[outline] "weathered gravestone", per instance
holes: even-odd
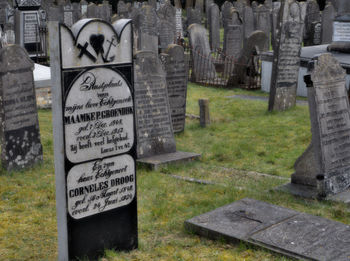
[[[205,3],[205,9],[206,19],[205,24],[206,28],[208,28],[210,17],[209,19],[210,14],[209,10],[212,3],[214,3],[214,1],[212,0],[206,0]]]
[[[187,90],[188,69],[185,60],[185,56],[183,47],[174,44],[169,46],[165,52],[164,66],[166,75],[166,79],[167,91],[169,99],[170,109],[173,129],[174,133],[183,132],[185,127],[186,102]]]
[[[271,27],[270,14],[270,10],[265,7],[264,5],[260,5],[258,8],[257,13],[257,30],[263,31],[267,36],[267,40],[264,47],[264,51],[265,51],[269,50],[269,46],[270,40],[269,42],[270,37]]]
[[[238,12],[233,12],[232,17],[232,21],[231,25],[225,27],[224,30],[224,39],[223,50],[225,55],[232,57],[236,59],[237,59],[239,54],[240,54],[242,48],[243,40],[242,23],[240,19],[239,20]]]
[[[29,58],[25,50],[16,45],[10,45],[0,49],[0,98],[1,121],[1,156],[2,166],[9,171],[21,169],[33,166],[34,164],[43,160],[36,103],[33,74],[34,64]]]
[[[201,24],[202,22],[202,18],[200,10],[191,8],[189,8],[185,11],[187,11],[187,27],[188,27],[192,24]]]
[[[276,34],[278,19],[279,11],[280,13],[281,2],[273,2],[273,5],[271,13],[271,21],[272,25],[271,30],[271,42],[273,50],[275,49],[276,41],[277,34]],[[304,17],[303,15],[302,17]]]
[[[80,1],[81,11],[81,16],[84,17],[86,16],[87,12],[88,2],[86,0],[82,0]]]
[[[318,4],[316,0],[307,0],[306,5],[307,5],[306,10],[305,22],[304,39],[304,45],[307,46],[313,45],[313,37],[312,33],[313,29],[313,23],[322,21],[321,20],[320,14],[320,10]]]
[[[248,84],[253,82],[252,79],[256,77],[257,71],[257,61],[254,55],[261,53],[263,49],[266,42],[267,37],[265,33],[261,31],[255,31],[248,37],[238,58],[235,63],[234,70],[233,74],[230,77],[228,81],[228,86],[241,87],[246,88]]]
[[[170,44],[171,44],[175,43],[176,37],[176,27],[175,12],[175,8],[171,5],[169,1],[167,0],[164,4],[160,6],[159,10],[157,12],[159,19],[159,42],[160,46],[159,46],[161,50],[165,50],[168,46]]]
[[[185,221],[185,228],[190,231],[205,237],[213,239],[237,244],[237,241],[241,241],[256,245],[293,258],[304,260],[343,260],[345,261],[349,259],[350,251],[350,242],[349,238],[350,230],[350,226],[320,217],[311,215],[263,202],[248,198],[240,200],[195,217]]]
[[[157,54],[149,51],[141,51],[136,53],[135,58],[135,100],[136,122],[137,150],[138,162],[147,166],[153,169],[157,169],[160,165],[175,162],[192,160],[200,156],[194,153],[182,152],[176,151],[176,146],[174,137],[167,90],[165,73]]]
[[[51,5],[49,9],[48,8],[47,18],[48,16],[48,21],[53,21],[64,22],[64,14],[63,7],[61,6]]]
[[[254,18],[253,9],[249,6],[245,6],[243,10],[243,36],[245,41],[255,30],[254,23]]]
[[[321,22],[315,22],[312,24],[311,33],[311,41],[312,45],[320,45],[322,42],[322,26]]]
[[[154,53],[158,53],[158,17],[153,7],[149,5],[144,5],[136,14],[136,19],[133,21],[135,25],[137,32],[137,39],[138,37],[137,48],[138,50],[142,50],[153,51]]]
[[[224,28],[231,23],[231,9],[233,8],[233,4],[231,2],[227,1],[226,1],[222,4],[221,9],[222,19],[222,23]],[[211,8],[210,6],[209,8]]]
[[[182,14],[182,9],[180,8],[175,8],[175,21],[176,27],[175,25],[176,31],[176,39],[183,39],[184,35],[183,36],[183,31]]]
[[[129,11],[125,2],[123,1],[118,1],[117,8],[117,12],[119,17],[122,18],[129,18]]]
[[[333,30],[333,22],[335,15],[335,11],[333,5],[330,3],[326,5],[326,6],[322,13],[322,44],[328,44],[332,42]]]
[[[300,57],[302,38],[303,18],[301,17],[300,4],[292,0],[288,0],[281,3],[281,5],[278,26],[278,34],[276,39],[276,43],[274,51],[274,56],[269,101],[269,111],[275,110],[282,111],[295,106],[296,98],[296,94],[300,62]]]
[[[346,73],[339,63],[331,54],[327,53],[314,58],[313,63],[309,70],[310,75],[305,77],[305,81],[307,85],[312,136],[312,140],[311,144],[299,159],[295,163],[295,172],[292,176],[292,184],[296,184],[309,186],[309,195],[322,197],[343,192],[350,189],[350,149],[349,142],[350,138],[349,134],[350,130],[350,112],[349,101],[345,84],[345,79]],[[350,191],[346,200],[350,201]],[[294,186],[289,186],[292,190]]]
[[[122,19],[111,25],[104,21],[92,19],[83,19],[73,25],[72,30],[61,24],[50,22],[49,27],[50,36],[51,70],[52,80],[55,163],[57,219],[58,227],[58,260],[70,260],[87,257],[94,260],[107,249],[130,250],[138,246],[137,225],[137,214],[135,152],[136,148],[135,138],[133,92],[132,29],[131,20]]]
[[[220,48],[220,11],[218,6],[214,3],[215,4],[211,4],[211,6],[209,10],[210,14],[209,33],[209,38],[211,50],[214,51]]]
[[[64,16],[64,22],[67,26],[71,27],[73,24],[74,23],[73,18],[73,7],[71,3],[69,3],[63,6]]]
[[[192,78],[197,82],[207,80],[211,80],[216,78],[216,74],[215,67],[210,54],[211,53],[210,49],[209,42],[206,35],[206,29],[202,26],[198,24],[192,24],[188,29],[189,35],[189,39],[191,48],[192,62]]]

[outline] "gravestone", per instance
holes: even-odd
[[[212,3],[214,3],[214,1],[212,0],[205,0],[205,10],[206,18],[205,25],[207,29],[208,27],[209,21],[210,17],[209,19],[210,14],[209,10]]]
[[[2,167],[9,171],[30,167],[43,160],[42,147],[41,143],[35,94],[33,72],[34,66],[33,62],[29,59],[28,55],[24,49],[16,45],[10,45],[0,49],[0,75],[1,79],[0,84],[0,93],[1,99],[0,103],[2,124],[1,125],[1,155]]]
[[[80,2],[81,10],[81,14],[82,18],[84,15],[84,18],[87,14],[87,12],[88,2],[86,0],[81,0]]]
[[[69,27],[71,27],[73,24],[74,23],[73,18],[73,7],[71,3],[69,3],[63,6],[64,14],[64,23]]]
[[[288,0],[281,3],[280,13],[277,30],[278,30],[274,52],[274,56],[269,101],[269,105],[268,107],[269,111],[275,110],[280,111],[286,110],[294,106],[296,102],[296,94],[300,62],[300,57],[302,38],[303,18],[301,17],[300,4],[292,0]]]
[[[243,10],[243,36],[245,41],[255,30],[254,23],[254,16],[253,9],[249,6],[245,6]]]
[[[189,8],[185,11],[187,11],[187,27],[188,27],[192,24],[201,24],[202,22],[202,18],[200,10],[191,8]]]
[[[117,8],[117,13],[120,18],[129,18],[129,11],[125,2],[123,1],[118,1]]]
[[[73,4],[72,2],[73,12],[73,24],[79,20],[82,16],[81,11],[81,7],[80,3],[78,3],[74,2]]]
[[[159,46],[161,50],[165,50],[168,46],[170,44],[171,44],[175,43],[176,37],[176,27],[175,12],[175,8],[171,5],[169,1],[166,1],[163,5],[162,4],[157,12],[157,14],[159,18],[159,42],[160,46]]]
[[[187,88],[188,70],[187,65],[185,61],[185,56],[183,47],[178,45],[169,45],[168,49],[165,52],[166,55],[164,64],[166,76],[167,93],[168,93],[170,108],[173,129],[174,133],[183,132],[185,127],[186,102],[187,92]]]
[[[189,153],[176,151],[176,145],[174,137],[167,90],[165,73],[157,54],[149,51],[141,51],[136,53],[135,58],[135,101],[136,123],[137,149],[138,162],[156,170],[160,165],[178,161],[188,161],[201,156],[194,153]]]
[[[153,51],[154,53],[158,53],[158,18],[154,8],[149,5],[144,5],[138,12],[135,20],[133,20],[138,32],[138,38],[137,49],[142,50]]]
[[[295,167],[296,172],[292,176],[292,183],[311,186],[317,191],[318,196],[325,197],[330,194],[337,194],[350,189],[350,156],[349,137],[348,133],[350,130],[350,111],[348,95],[345,86],[345,79],[346,73],[337,60],[329,53],[313,58],[313,65],[309,71],[310,75],[305,77],[305,81],[307,85],[312,136],[312,141],[310,146],[296,162]]]
[[[314,22],[312,25],[311,35],[312,41],[312,45],[320,45],[322,42],[322,26],[321,22]]]
[[[335,11],[333,6],[330,2],[325,8],[322,13],[322,44],[328,44],[332,42],[333,30],[333,21],[335,17]]]
[[[191,48],[192,62],[192,78],[197,82],[205,80],[211,80],[216,78],[216,74],[215,67],[210,54],[211,53],[210,49],[209,42],[206,35],[206,29],[202,26],[198,24],[192,24],[188,29],[189,35],[189,39]]]
[[[180,8],[175,8],[175,13],[176,35],[176,39],[183,39],[184,35],[183,36],[183,31],[182,14],[182,9]]]
[[[238,24],[234,24],[236,25],[231,25],[226,27],[224,33],[224,50],[223,48],[225,55],[226,55],[232,58],[237,59],[241,51],[243,42],[242,25]]]
[[[135,129],[134,124],[132,40],[132,29],[131,20],[121,19],[112,25],[104,21],[93,19],[83,19],[74,24],[72,31],[67,27],[53,22],[49,22],[52,85],[55,163],[57,219],[58,229],[58,260],[68,260],[85,259],[96,260],[107,249],[132,250],[138,246],[137,224],[136,172],[135,155],[136,144],[134,136]]]
[[[243,17],[244,9],[246,5],[243,1],[235,1],[237,2],[233,2],[233,5],[236,10],[237,10],[241,17]]]
[[[275,49],[276,40],[277,34],[276,34],[278,18],[279,12],[280,12],[281,2],[273,2],[273,6],[271,16],[272,27],[271,28],[271,38],[272,48]],[[304,17],[303,14],[302,17]]]
[[[267,40],[265,44],[264,51],[270,50],[269,49],[269,45],[270,41],[269,41],[271,29],[270,10],[265,7],[264,5],[260,5],[258,8],[257,13],[257,30],[263,31],[268,36]]]
[[[64,17],[63,8],[59,6],[53,5],[49,8],[49,10],[47,15],[48,17],[48,21],[53,21],[64,22]]]
[[[220,48],[220,12],[219,7],[215,4],[211,4],[211,6],[209,10],[210,14],[209,33],[209,38],[211,50],[214,51]]]
[[[318,4],[316,0],[307,0],[306,5],[305,27],[304,34],[304,44],[305,46],[309,46],[313,44],[313,37],[312,33],[313,27],[313,23],[322,21],[321,20],[320,14],[320,10]]]
[[[226,1],[222,4],[221,9],[222,19],[222,23],[224,28],[228,25],[230,25],[231,21],[231,9],[233,8],[233,4],[231,2],[227,1]]]

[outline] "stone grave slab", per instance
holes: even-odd
[[[137,162],[140,166],[144,166],[152,170],[158,170],[163,167],[164,167],[169,164],[181,164],[185,162],[188,162],[200,159],[201,158],[201,154],[200,154],[189,152],[176,151],[176,152],[157,155],[149,157],[142,158],[137,160]]]
[[[234,243],[238,241],[242,241],[257,245],[288,256],[301,259],[322,260],[348,260],[350,253],[350,226],[320,217],[314,216],[271,204],[252,199],[246,198],[185,221],[185,228],[200,235],[213,239],[224,239],[230,242]]]

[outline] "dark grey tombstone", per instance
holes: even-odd
[[[151,51],[158,54],[158,17],[155,10],[152,6],[148,5],[143,5],[138,13],[135,20],[133,20],[136,27],[138,31],[137,48],[139,50]]]
[[[265,44],[264,51],[270,50],[269,49],[269,42],[270,44],[269,38],[270,40],[271,24],[270,9],[267,9],[264,5],[260,5],[258,8],[257,13],[257,18],[256,16],[257,22],[257,30],[263,31],[268,37],[268,38]]]
[[[226,55],[230,57],[230,58],[237,59],[242,49],[243,39],[242,29],[242,25],[237,24],[239,25],[231,25],[226,27],[224,33],[224,46],[223,50],[225,54]]]
[[[174,44],[169,46],[165,53],[166,55],[164,64],[166,75],[167,90],[169,99],[170,109],[173,128],[174,133],[183,132],[185,127],[186,102],[187,92],[187,88],[188,70],[187,65],[185,61],[185,56],[183,47]]]
[[[91,3],[87,6],[87,10],[86,14],[87,18],[99,18],[98,15],[99,17],[98,10],[98,6],[96,4],[92,3]]]
[[[2,124],[1,125],[1,155],[2,167],[9,171],[30,167],[43,160],[42,147],[40,139],[40,135],[36,102],[33,73],[34,65],[23,48],[16,45],[10,45],[5,47],[1,48],[0,53],[0,93],[1,99],[0,104]]]
[[[312,45],[320,45],[322,42],[322,26],[321,22],[314,22],[312,25],[311,35],[312,39]]]
[[[74,2],[76,3],[72,3],[73,11],[73,24],[79,20],[82,16],[81,9],[81,7],[80,3]]]
[[[335,17],[335,11],[333,6],[330,2],[325,8],[322,13],[322,44],[328,44],[332,42],[333,30],[333,21]]]
[[[48,21],[53,21],[64,22],[64,17],[63,8],[62,6],[58,6],[54,5],[50,7],[47,15],[48,17]]]
[[[306,5],[305,27],[304,34],[304,45],[307,46],[313,45],[313,37],[312,33],[313,29],[313,23],[322,21],[321,20],[320,11],[319,6],[316,0],[307,0]]]
[[[296,95],[300,63],[300,56],[302,41],[302,36],[303,20],[301,16],[301,12],[299,3],[292,0],[288,0],[283,2],[282,1],[278,24],[278,32],[274,52],[274,56],[269,101],[269,105],[268,107],[269,111],[275,110],[280,111],[286,110],[294,106],[296,102]]]
[[[314,64],[310,72],[311,76],[305,78],[308,89],[308,95],[312,137],[312,144],[302,156],[298,159],[296,171],[292,176],[292,183],[312,186],[317,187],[319,196],[324,197],[330,194],[335,194],[346,191],[350,188],[350,148],[346,142],[349,138],[348,132],[350,131],[350,111],[348,95],[345,86],[345,79],[346,73],[339,63],[331,54],[327,53],[314,58]],[[304,163],[312,157],[314,157],[306,168],[302,168],[308,163]],[[306,171],[311,169],[311,173]]]
[[[231,23],[231,9],[233,8],[233,4],[231,3],[232,2],[226,1],[222,4],[221,9],[222,19],[222,23],[224,28]]]
[[[245,2],[239,1],[235,1],[237,2],[233,2],[233,5],[235,8],[239,13],[242,18],[243,16],[244,9],[246,5]]]
[[[254,26],[254,15],[252,7],[248,6],[245,6],[243,10],[243,36],[245,41],[256,29]]]
[[[210,12],[209,14],[210,5],[215,2],[212,0],[205,0],[205,10],[206,18],[205,25],[207,29],[208,27],[210,17],[209,19]]]
[[[166,1],[163,5],[162,4],[157,12],[157,14],[159,18],[159,42],[160,46],[159,46],[162,51],[166,49],[167,48],[169,44],[171,44],[175,43],[176,39],[176,27],[175,10],[174,6],[171,5],[169,1]]]
[[[82,0],[80,1],[81,11],[81,17],[85,17],[87,15],[87,11],[88,3],[86,0]]]
[[[204,1],[202,0],[196,0],[195,3],[195,9],[201,10],[200,11],[202,15],[204,11]]]
[[[215,4],[211,4],[211,6],[209,10],[210,14],[209,34],[209,39],[211,50],[214,51],[220,48],[220,12],[219,7]]]
[[[202,16],[200,10],[191,8],[189,8],[185,11],[187,11],[187,27],[191,25],[192,24],[201,24],[202,22]]]
[[[120,18],[129,18],[129,11],[125,2],[123,1],[118,1],[117,8],[117,13]]]
[[[132,27],[131,20],[123,19],[118,21],[113,25],[98,19],[83,19],[74,24],[71,31],[68,27],[51,22],[49,24],[50,40],[50,56],[53,97],[53,111],[55,162],[57,219],[58,229],[58,260],[72,260],[83,259],[96,260],[104,253],[105,249],[113,249],[129,251],[138,247],[136,180],[136,145],[134,119],[133,59],[132,54]]]
[[[7,23],[7,8],[9,8],[9,6],[8,1],[0,1],[0,25],[3,25]]]
[[[211,59],[209,42],[206,33],[206,29],[202,26],[198,24],[192,24],[188,29],[189,35],[189,39],[191,48],[192,60],[193,64],[192,71],[192,75],[193,79],[197,82],[204,80],[215,79],[216,77],[216,73],[214,64]]]

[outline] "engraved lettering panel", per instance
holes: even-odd
[[[350,40],[350,23],[348,22],[336,22],[336,20],[333,24],[333,41],[344,41],[349,42]]]
[[[37,37],[38,25],[38,17],[36,12],[27,12],[23,14],[24,24],[24,42],[25,44],[30,43],[34,43],[39,42],[38,35]]]
[[[135,195],[135,166],[133,158],[126,154],[124,155],[94,161],[74,166],[68,173],[67,184],[68,211],[71,217],[78,219],[100,213],[123,206],[128,205],[133,199]]]
[[[110,69],[104,68],[95,68],[84,72],[74,81],[66,99],[64,114],[66,149],[67,158],[72,162],[79,162],[123,153],[128,152],[133,145],[134,136],[133,121],[133,102],[130,90],[127,83],[120,74]]]

